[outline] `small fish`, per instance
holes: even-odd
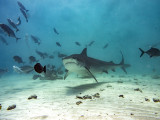
[[[14,32],[8,25],[4,24],[0,24],[0,26],[4,31],[5,32],[7,33],[9,37],[14,37],[16,39],[16,43],[20,38],[18,38],[16,37]]]
[[[28,22],[28,18],[26,13],[25,12],[21,7],[20,9],[21,13],[22,13],[26,20],[26,22]]]
[[[54,56],[52,55],[49,56],[50,59],[54,59]]]
[[[78,42],[76,42],[74,43],[78,46],[80,46],[82,45]]]
[[[29,73],[33,71],[34,70],[33,66],[25,65],[26,66],[21,66],[20,69],[25,73]]]
[[[34,69],[37,73],[42,73],[42,72],[46,73],[46,66],[43,67],[40,63],[36,63],[38,64],[35,64]]]
[[[31,35],[31,39],[36,43],[39,45],[40,45],[40,43],[39,38],[38,38],[35,36]]]
[[[92,41],[87,45],[90,46],[96,41]]]
[[[151,47],[149,50],[145,51],[144,51],[140,48],[138,49],[142,52],[141,53],[140,57],[142,57],[145,52],[147,54],[151,57],[156,57],[160,56],[160,50],[156,48]]]
[[[1,41],[6,45],[8,45],[8,43],[4,37],[0,35],[0,41]]]
[[[53,28],[54,32],[58,35],[59,35],[59,32],[55,29],[57,28]]]
[[[21,2],[17,1],[18,4],[20,8],[24,10],[26,12],[30,11],[28,10],[27,10]]]
[[[49,54],[42,52],[41,52],[37,50],[36,49],[36,53],[43,59],[49,56],[47,55]]]
[[[19,30],[16,25],[11,19],[7,19],[9,24],[14,28],[16,29],[16,32],[19,31]]]
[[[61,58],[68,56],[62,53],[59,53],[58,51],[58,57]]]
[[[37,59],[33,56],[29,56],[29,59],[30,63],[37,62],[39,61],[37,60],[35,60]]]
[[[106,43],[103,48],[104,49],[108,47],[108,43]]]
[[[58,42],[56,42],[56,45],[60,47],[61,47],[61,44]]]
[[[17,66],[13,66],[13,70],[18,73],[26,73],[27,74],[33,71],[34,70],[32,66],[26,65],[24,66],[19,67]]]
[[[23,72],[20,67],[14,65],[13,68],[14,71],[18,73],[23,73]]]
[[[19,16],[17,20],[19,21],[16,23],[16,26],[19,26],[21,24],[21,20]]]
[[[21,63],[25,64],[24,63],[26,62],[23,62],[22,58],[18,56],[13,56],[14,61],[20,64]]]

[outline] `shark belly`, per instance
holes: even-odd
[[[65,67],[69,72],[71,72],[82,75],[87,75],[88,73],[88,72],[83,66],[79,66],[75,64],[66,64]]]

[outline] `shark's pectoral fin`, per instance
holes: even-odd
[[[108,73],[108,71],[107,70],[103,70],[103,73],[104,71],[107,75]]]
[[[89,73],[95,80],[98,84],[98,82],[97,79],[95,77],[90,71],[87,67],[85,67],[86,69]]]
[[[64,81],[66,79],[69,74],[69,71],[67,69],[64,77]]]
[[[121,67],[121,68],[127,75],[127,72],[125,68],[126,67]]]

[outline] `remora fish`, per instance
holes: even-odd
[[[151,57],[156,57],[160,56],[160,50],[156,48],[151,47],[149,50],[145,51],[144,51],[140,48],[138,49],[142,52],[141,53],[140,57],[142,57],[145,52],[147,54]]]
[[[27,12],[30,10],[27,10],[21,2],[17,1],[18,4],[20,8]]]
[[[39,45],[40,45],[40,42],[38,37],[31,35],[31,39],[36,43]]]
[[[7,19],[9,24],[14,28],[16,29],[16,32],[19,31],[19,30],[16,25],[11,19]]]
[[[116,64],[111,61],[112,62],[107,62],[93,58],[87,56],[87,48],[84,48],[82,52],[80,53],[82,54],[74,54],[70,56],[63,58],[63,63],[65,67],[67,70],[66,75],[65,73],[64,79],[66,79],[66,77],[70,74],[68,73],[74,72],[78,74],[80,74],[86,76],[90,76],[94,78],[96,82],[98,82],[94,75],[94,74],[99,73],[104,73],[102,72],[108,73],[108,69],[109,70],[115,71],[115,68],[119,68],[118,67],[122,69],[125,73],[127,73],[125,69],[126,68],[130,66],[129,64],[124,64],[124,58],[122,53],[122,59],[120,63],[118,64]]]
[[[4,24],[0,24],[0,26],[4,31],[5,32],[7,33],[9,37],[13,37],[16,38],[16,42],[21,38],[18,38],[16,37],[14,32],[8,25]]]
[[[19,67],[17,66],[13,66],[14,71],[18,73],[29,73],[33,71],[35,69],[31,66],[27,65]]]
[[[22,13],[26,20],[26,22],[28,22],[28,18],[26,13],[25,12],[21,7],[20,9],[21,13]]]

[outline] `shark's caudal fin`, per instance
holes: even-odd
[[[124,57],[121,51],[120,50],[122,57],[122,59],[119,65],[121,65],[121,69],[127,74],[126,68],[131,66],[128,64],[124,64]]]
[[[142,57],[145,52],[140,48],[138,49],[142,52],[141,53],[140,57]]]

